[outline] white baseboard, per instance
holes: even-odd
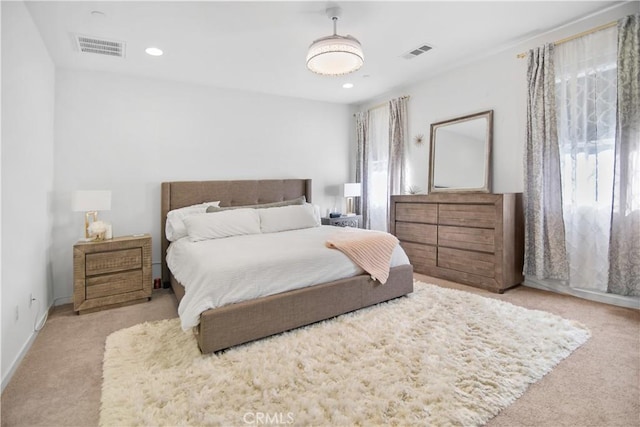
[[[10,366],[7,372],[3,372],[3,375],[1,383],[1,391],[4,392],[5,388],[9,383],[18,367],[22,361],[33,344],[39,332],[33,331]],[[36,324],[40,324],[45,315],[44,313]]]
[[[545,280],[539,280],[527,277],[523,284],[529,287],[570,295],[589,300],[627,308],[640,309],[640,298],[636,297],[618,295],[590,290],[577,288],[572,288],[567,285],[556,284]]]

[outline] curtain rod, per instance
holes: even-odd
[[[387,102],[380,103],[373,106],[366,110],[369,111],[384,107],[388,105],[389,101],[385,101]],[[408,99],[411,97],[408,95],[404,95],[406,96],[402,96],[398,99]],[[353,114],[354,118],[356,115],[357,114]]]
[[[582,37],[617,25],[617,21],[613,21],[582,32],[562,39],[554,42],[554,45],[559,45],[573,40]],[[528,52],[524,52],[517,55],[517,58],[521,59],[526,57]]]

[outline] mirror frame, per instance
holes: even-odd
[[[429,182],[429,193],[436,192],[472,192],[491,193],[491,163],[493,139],[493,109],[481,112],[472,114],[434,123],[431,124],[430,137]],[[439,128],[459,123],[483,118],[487,120],[487,127],[485,137],[486,151],[485,162],[484,185],[479,187],[457,188],[436,188],[434,184],[435,156],[436,142],[436,133]]]

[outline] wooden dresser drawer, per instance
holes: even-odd
[[[437,225],[415,223],[397,222],[396,225],[396,236],[399,240],[404,241],[427,244],[436,245],[437,243]]]
[[[142,268],[142,248],[127,249],[89,254],[86,255],[86,275],[90,276]]]
[[[491,253],[495,251],[495,229],[472,228],[449,226],[438,226],[438,245],[442,247],[446,247],[463,249],[479,251]]]
[[[437,250],[435,246],[426,245],[402,241],[399,243],[409,258],[410,262],[414,267],[416,271],[423,271],[425,266],[435,266],[436,262]]]
[[[395,217],[396,221],[424,223],[436,224],[438,212],[436,204],[406,203],[397,203],[395,209]]]
[[[120,273],[104,275],[88,278],[86,281],[86,298],[90,299],[122,294],[124,293],[138,291],[143,289],[142,269]]]
[[[437,263],[438,267],[441,267],[492,278],[495,276],[495,256],[492,254],[447,248],[439,247],[438,250]]]
[[[442,225],[450,225],[485,228],[495,228],[496,224],[496,208],[492,205],[458,204],[438,204],[438,223]]]

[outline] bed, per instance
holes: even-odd
[[[413,291],[413,270],[411,264],[392,266],[387,282],[383,285],[368,274],[363,274],[244,301],[206,310],[200,314],[199,324],[194,328],[200,350],[204,353],[210,353],[323,320],[342,314],[405,295]],[[161,223],[162,277],[164,285],[171,286],[179,303],[185,294],[185,287],[174,277],[167,264],[166,255],[170,244],[165,232],[167,215],[171,210],[216,200],[221,207],[237,207],[291,200],[304,196],[308,202],[312,202],[311,179],[270,180],[193,181],[165,182],[161,183]]]

